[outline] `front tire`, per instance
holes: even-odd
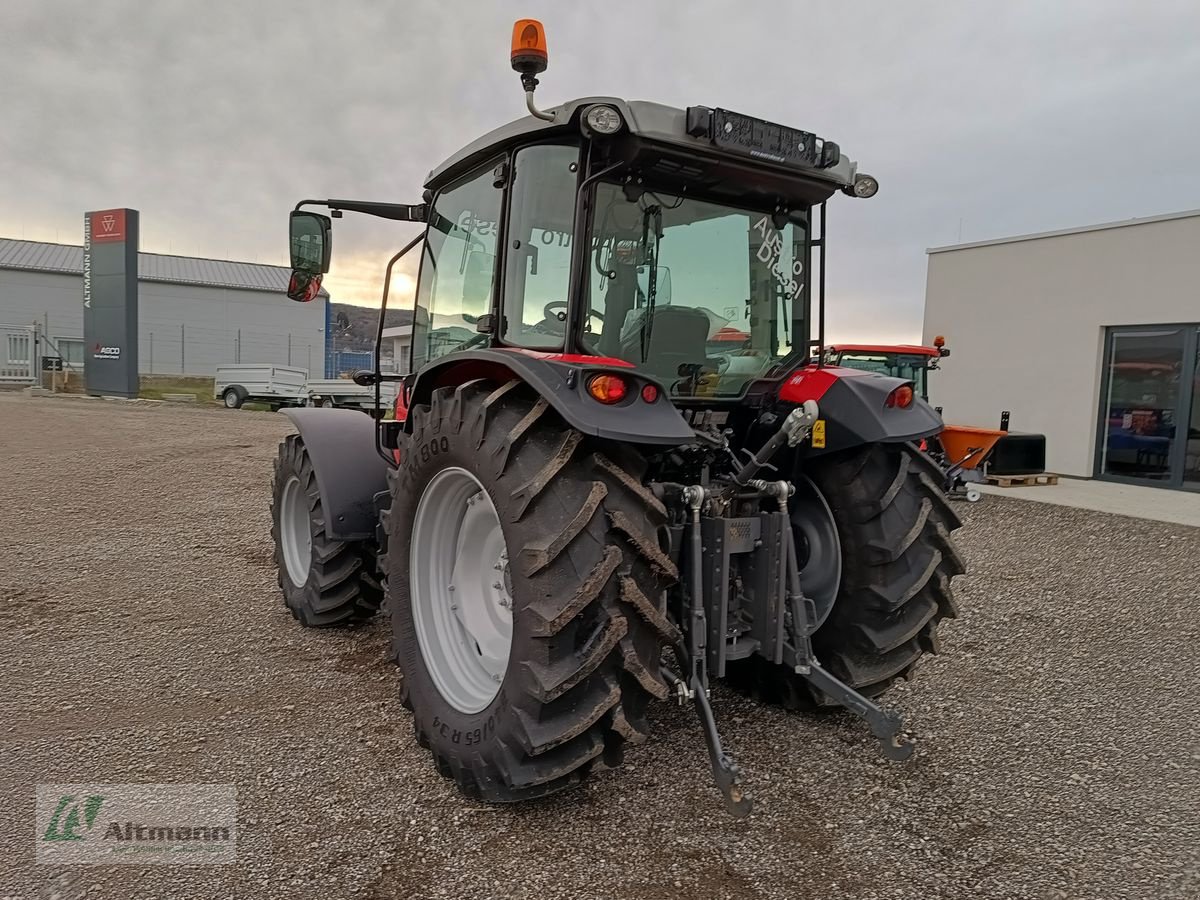
[[[804,470],[830,507],[837,528],[842,562],[842,576],[835,603],[811,642],[818,660],[840,679],[867,696],[879,696],[897,679],[910,677],[924,654],[938,652],[937,627],[941,619],[956,617],[950,579],[964,572],[964,564],[950,534],[961,525],[941,488],[941,472],[929,457],[912,445],[880,443],[820,458]],[[759,699],[793,709],[808,709],[831,702],[789,669],[754,656],[728,668],[729,684]]]
[[[599,758],[611,766],[620,763],[624,743],[644,741],[648,730],[643,715],[650,697],[666,698],[669,690],[660,673],[661,645],[679,636],[666,617],[662,593],[678,576],[658,537],[667,519],[661,503],[640,483],[645,463],[627,448],[592,442],[565,424],[545,403],[515,381],[499,386],[482,380],[433,392],[431,405],[414,405],[401,466],[390,473],[392,505],[385,519],[389,534],[388,569],[395,651],[404,676],[401,700],[412,710],[417,741],[431,752],[438,770],[470,797],[499,803],[539,797],[580,782]],[[448,689],[442,659],[462,650],[430,644],[438,638],[423,620],[434,614],[453,626],[445,607],[466,602],[463,585],[483,582],[478,590],[487,593],[493,555],[512,608],[506,661],[498,667],[495,634],[480,635],[464,622],[457,641],[488,659],[482,670],[500,676],[490,699],[479,680],[463,679],[478,691]],[[494,514],[502,540],[454,538],[448,522],[473,523],[462,502],[468,494]],[[490,554],[483,564],[455,550],[454,564],[427,563],[437,541],[469,546],[472,553]],[[440,630],[444,641],[457,639],[452,627]],[[458,503],[459,511],[448,514],[438,508]],[[499,557],[501,543],[508,558],[507,572]],[[443,489],[452,477],[461,491]]]
[[[375,548],[366,542],[349,542],[333,539],[326,532],[325,515],[314,470],[300,435],[289,435],[280,445],[275,467],[272,508],[272,535],[279,583],[287,608],[306,628],[356,624],[374,616],[383,599],[383,589],[377,568]]]

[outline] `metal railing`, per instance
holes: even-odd
[[[36,326],[0,325],[0,383],[9,384],[36,384],[40,377],[40,355],[38,351],[38,331]]]

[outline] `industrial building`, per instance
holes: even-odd
[[[1048,472],[1186,490],[1200,490],[1200,243],[1200,210],[929,249],[924,328],[925,343],[942,334],[953,352],[930,382],[930,402],[943,407],[947,422],[996,428],[1003,410],[1011,410],[1011,429],[1045,434]]]
[[[138,370],[143,374],[212,376],[216,366],[238,363],[267,363],[296,366],[318,376],[335,368],[330,345],[330,296],[324,289],[313,303],[296,304],[284,297],[290,271],[285,267],[138,252]],[[61,356],[67,369],[82,371],[85,353],[83,338],[83,248],[79,246],[0,238],[0,342],[0,366],[28,357],[29,339],[23,330],[36,325],[48,343],[40,355]]]

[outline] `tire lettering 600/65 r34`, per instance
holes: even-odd
[[[418,452],[421,462],[427,462],[432,458],[449,452],[450,447],[448,438],[444,436],[440,438],[435,438],[420,446]]]
[[[444,738],[448,739],[455,744],[462,744],[469,746],[480,743],[484,740],[489,738],[497,731],[497,721],[500,715],[507,714],[507,701],[503,694],[500,694],[495,708],[483,726],[465,732],[457,729],[445,722],[435,715],[433,721],[433,728]]]

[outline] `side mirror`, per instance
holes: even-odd
[[[307,302],[316,298],[320,291],[323,275],[329,271],[331,248],[331,221],[329,217],[308,211],[294,211],[290,214],[289,229],[289,239],[292,273],[286,295],[291,299],[300,302]]]

